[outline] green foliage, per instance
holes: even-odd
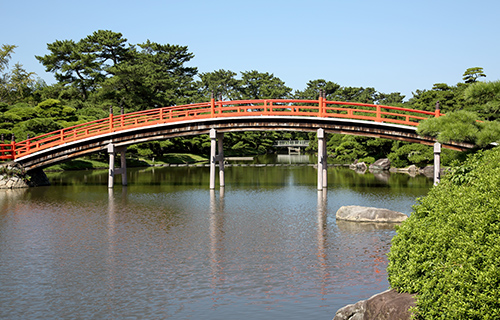
[[[376,160],[374,157],[369,156],[367,157],[358,159],[358,162],[363,162],[367,165],[373,164]]]
[[[254,70],[250,71],[242,72],[242,78],[239,89],[241,99],[277,99],[290,98],[291,96],[292,89],[286,86],[284,82],[272,74],[267,73],[263,73]]]
[[[441,112],[446,113],[446,114],[452,111],[463,109],[465,105],[464,101],[463,92],[467,86],[463,84],[459,84],[456,86],[451,86],[441,83],[436,83],[431,90],[417,90],[413,93],[413,97],[408,102],[408,107],[421,110],[434,112],[436,108],[436,103],[439,102]]]
[[[337,146],[333,152],[333,156],[338,162],[345,163],[353,163],[357,159],[365,157],[369,154],[368,153],[361,143],[358,141],[357,137],[346,135],[342,139],[341,143]]]
[[[215,71],[211,72],[201,73],[199,76],[201,80],[198,84],[202,101],[207,101],[211,98],[211,94],[214,93],[214,99],[218,100],[222,97],[222,100],[235,100],[239,98],[239,94],[238,92],[240,83],[235,77],[237,74],[234,72],[227,70],[228,71],[222,69]]]
[[[481,147],[487,146],[489,144],[500,140],[500,132],[499,123],[487,121],[481,122],[476,120],[478,117],[476,113],[470,111],[460,110],[462,111],[451,112],[444,116],[436,118],[431,118],[422,122],[417,129],[417,134],[424,136],[436,137],[439,142],[444,143],[452,141],[459,142],[467,142],[475,144]]]
[[[397,144],[396,146],[390,154],[387,155],[392,165],[396,167],[405,167],[412,164],[418,167],[424,167],[429,164],[433,162],[433,148],[429,146],[419,144],[407,143],[402,143],[401,145]]]
[[[48,99],[36,105],[35,110],[40,117],[47,118],[52,118],[56,120],[63,119],[69,121],[73,121],[77,119],[75,114],[76,110],[73,108],[62,105],[61,101],[54,99]]]
[[[486,76],[483,71],[483,68],[481,67],[471,67],[473,68],[469,68],[464,72],[463,77],[463,79],[465,83],[475,83],[479,77],[486,77]]]
[[[428,195],[419,201],[409,219],[402,224],[392,242],[388,268],[389,280],[392,287],[404,292],[417,293],[417,313],[419,319],[498,319],[500,315],[500,245],[498,241],[500,234],[500,172],[500,147],[489,151],[480,152],[470,157],[462,166],[455,168],[452,173],[445,176],[439,185],[431,189]]]
[[[297,99],[314,100],[318,99],[320,90],[322,90],[325,94],[327,99],[331,99],[340,87],[341,86],[333,82],[322,79],[318,79],[316,80],[311,80],[306,84],[306,88],[302,91],[296,91],[293,96]]]
[[[494,81],[492,82],[477,82],[467,87],[464,92],[465,99],[469,104],[469,109],[479,114],[480,117],[489,120],[497,120],[500,116],[500,81]]]

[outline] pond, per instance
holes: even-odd
[[[387,288],[386,259],[394,229],[383,225],[359,224],[336,221],[335,213],[343,204],[382,207],[410,214],[417,198],[425,195],[433,182],[422,176],[360,174],[345,168],[328,168],[329,188],[324,191],[316,191],[316,169],[310,165],[291,166],[230,166],[226,168],[226,185],[224,189],[209,190],[209,170],[205,167],[172,167],[129,169],[127,188],[117,182],[114,189],[107,189],[107,171],[84,171],[47,174],[53,185],[25,190],[0,191],[0,319],[57,319],[80,318],[105,319],[221,319],[331,319],[338,308],[368,297]]]

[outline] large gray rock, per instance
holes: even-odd
[[[369,166],[369,170],[372,171],[389,170],[391,166],[390,160],[387,158],[381,158],[383,159],[379,159]]]
[[[357,222],[396,223],[402,222],[408,218],[406,214],[399,212],[386,209],[380,208],[357,206],[343,206],[336,212],[336,219],[341,220],[353,221]]]
[[[389,290],[375,295],[366,300],[360,301],[355,304],[346,306],[338,310],[333,320],[402,320],[411,319],[411,312],[408,310],[412,307],[415,307],[415,295],[404,293],[399,293],[394,290]]]

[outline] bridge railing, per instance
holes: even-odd
[[[296,147],[308,147],[310,142],[310,140],[276,140],[274,144],[274,146],[279,147],[289,147],[287,146]]]
[[[142,127],[158,124],[208,118],[239,117],[262,115],[267,116],[293,116],[352,119],[417,126],[419,122],[430,117],[440,117],[439,110],[432,112],[389,106],[349,102],[329,101],[320,97],[318,100],[277,99],[225,101],[218,101],[212,100],[208,102],[177,106],[158,108],[118,115],[111,114],[106,118],[66,128],[21,141],[8,144],[0,144],[0,159],[15,159],[42,150],[59,145],[100,135],[125,130],[131,130]]]

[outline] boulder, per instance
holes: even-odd
[[[411,319],[411,313],[409,309],[415,306],[415,295],[404,293],[398,293],[396,290],[392,289],[372,296],[367,300],[360,301],[355,304],[346,306],[338,310],[333,320],[361,320],[365,319],[376,320],[388,320],[397,319],[402,320]]]
[[[365,162],[357,162],[357,159],[354,163],[349,166],[349,167],[351,170],[355,170],[357,172],[365,172],[367,170],[367,166]]]
[[[336,212],[336,219],[341,220],[360,222],[390,223],[398,223],[402,222],[408,218],[406,214],[399,212],[386,209],[380,208],[357,206],[343,206]]]
[[[369,166],[369,170],[371,171],[384,170],[389,170],[391,166],[390,160],[387,158],[381,158],[383,159],[379,159]]]

